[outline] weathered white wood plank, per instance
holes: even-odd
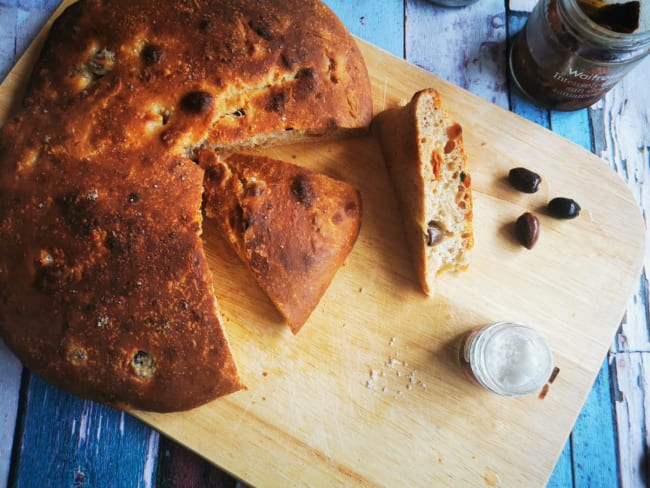
[[[538,2],[538,0],[510,0],[509,7],[511,11],[520,12],[530,12],[535,6]]]
[[[0,339],[0,486],[5,486],[9,475],[12,446],[17,414],[18,403],[22,366],[12,353],[8,351],[3,341]]]
[[[639,287],[629,301],[627,311],[613,346],[616,370],[614,387],[617,392],[617,399],[615,407],[621,482],[623,487],[638,487],[647,486],[649,473],[648,464],[648,422],[646,413],[650,405],[647,384],[650,372],[650,314],[647,271],[650,267],[650,243],[646,239],[646,248],[644,270],[639,280]],[[596,146],[596,152],[627,182],[640,206],[646,225],[650,206],[650,87],[647,82],[650,71],[650,58],[648,58],[617,85],[591,112],[595,132],[602,134],[601,144]]]
[[[400,57],[404,56],[404,7],[403,0],[383,0],[379,2],[375,0],[357,0],[353,2],[346,0],[324,0],[324,3],[330,7],[342,21],[351,33]]]
[[[648,448],[650,441],[649,431],[650,426],[645,412],[650,408],[650,392],[647,387],[650,376],[650,353],[634,353],[620,352],[615,355],[618,390],[617,393],[616,412],[619,430],[619,443],[618,447],[621,459],[626,461],[621,467],[621,482],[623,488],[640,488],[648,486],[649,467]]]
[[[406,0],[406,59],[449,81],[470,91],[485,99],[503,107],[508,107],[506,71],[506,21],[505,2],[501,0],[482,0],[462,9],[438,7],[427,2]]]
[[[624,78],[604,99],[595,109],[594,124],[594,129],[603,135],[603,144],[596,148],[598,154],[611,165],[614,169],[628,184],[641,208],[646,224],[650,207],[650,85],[647,80],[650,69],[650,56]],[[640,278],[639,288],[630,300],[627,313],[617,338],[616,348],[621,351],[650,351],[648,283],[646,270]],[[646,240],[646,250],[644,270],[650,269],[650,241]]]

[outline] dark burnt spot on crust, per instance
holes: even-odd
[[[285,53],[282,53],[280,56],[281,61],[283,65],[287,68],[291,69],[297,64],[297,60],[292,56]]]
[[[135,192],[131,192],[128,197],[128,201],[130,204],[134,204],[140,201],[141,197],[140,197],[139,193]]]
[[[162,60],[164,56],[164,52],[161,46],[155,45],[148,45],[143,48],[141,53],[141,57],[143,62],[146,66],[151,66],[158,63]]]
[[[87,236],[99,225],[93,211],[94,200],[81,197],[79,193],[69,193],[59,198],[56,202],[61,210],[64,221],[78,234],[82,236]]]
[[[206,180],[211,183],[216,184],[220,184],[223,180],[225,175],[224,166],[221,164],[216,164],[214,165],[210,165],[205,171]]]
[[[115,253],[124,253],[124,247],[116,231],[113,230],[109,232],[104,242],[106,248]]]
[[[291,186],[291,191],[293,196],[302,204],[307,208],[311,208],[315,199],[315,195],[308,176],[305,174],[299,174],[292,179]]]
[[[269,98],[268,102],[265,107],[267,111],[279,113],[284,111],[287,100],[287,96],[285,92],[281,91],[280,92],[272,93]]]
[[[210,93],[198,90],[198,91],[189,92],[181,99],[180,106],[183,111],[189,114],[201,114],[209,111],[212,107],[214,103],[214,98]]]
[[[318,76],[316,72],[313,68],[301,68],[296,75],[297,84],[296,85],[295,94],[297,98],[304,98],[316,91],[318,84]]]
[[[214,24],[211,19],[206,18],[204,18],[200,20],[198,24],[198,28],[201,33],[207,33],[211,30],[212,30]]]
[[[356,202],[352,201],[349,201],[345,206],[345,212],[348,216],[352,216],[357,214],[359,212],[359,208]]]
[[[259,252],[252,252],[250,259],[250,265],[252,269],[256,272],[262,275],[268,274],[269,270],[269,264],[267,258]]]
[[[312,262],[314,261],[314,256],[310,253],[306,253],[303,257],[303,263],[304,269],[305,271],[309,271],[312,266]]]
[[[64,266],[59,264],[55,264],[48,266],[42,266],[37,268],[34,281],[34,286],[39,290],[46,293],[54,293],[64,288],[67,282]]]
[[[267,41],[272,41],[274,37],[266,23],[260,20],[250,20],[248,24],[251,29],[259,36],[263,39]]]

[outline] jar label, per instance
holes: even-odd
[[[601,94],[606,91],[609,84],[613,84],[619,79],[621,75],[617,73],[613,74],[601,74],[593,72],[584,72],[578,69],[568,66],[566,71],[562,72],[556,71],[551,78],[555,81],[552,92],[561,97],[580,99],[581,98],[591,98]]]

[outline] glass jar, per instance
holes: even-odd
[[[540,0],[522,30],[516,37],[510,50],[509,65],[513,80],[525,95],[541,106],[558,110],[574,110],[590,106],[598,100],[650,52],[650,29],[643,17],[650,14],[642,10],[641,17],[645,25],[629,33],[610,30],[618,27],[604,27],[603,19],[593,20],[593,10],[607,5],[601,0]],[[591,9],[592,17],[586,14]]]
[[[460,363],[469,379],[473,382],[494,393],[505,396],[518,396],[527,395],[540,390],[549,379],[553,370],[553,358],[551,350],[542,336],[529,326],[508,322],[496,322],[472,330],[462,340],[459,352]]]

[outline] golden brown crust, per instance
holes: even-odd
[[[53,383],[76,394],[119,407],[164,411],[188,409],[243,387],[225,337],[212,292],[212,279],[200,240],[203,172],[191,159],[200,146],[228,149],[244,145],[292,142],[311,134],[366,127],[372,114],[368,75],[355,43],[334,15],[317,0],[287,0],[261,3],[257,0],[172,1],[82,0],[68,8],[54,24],[27,89],[23,110],[0,131],[0,333],[26,366]]]
[[[368,126],[372,116],[372,103],[367,70],[355,42],[340,22],[327,7],[317,0],[286,0],[261,3],[257,0],[179,2],[150,0],[128,1],[83,0],[71,7],[55,22],[26,97],[26,105],[40,110],[80,103],[88,111],[83,132],[73,135],[80,151],[94,150],[98,140],[106,140],[106,134],[133,147],[158,138],[175,153],[189,153],[200,144],[222,149],[234,145],[284,143],[301,137],[303,131],[317,135],[339,129],[359,129]]]
[[[256,155],[235,154],[222,161],[212,151],[202,151],[199,160],[206,171],[206,214],[216,219],[224,235],[240,257],[248,266],[258,283],[287,321],[294,335],[300,330],[320,300],[357,239],[361,223],[361,200],[358,191],[348,184],[293,164]]]

